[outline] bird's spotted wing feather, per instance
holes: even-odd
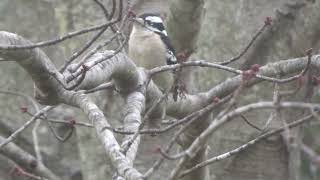
[[[169,65],[178,63],[177,62],[177,60],[175,55],[175,51],[168,37],[164,34],[158,33],[160,36],[160,37],[165,45],[167,49],[166,53],[167,63]]]

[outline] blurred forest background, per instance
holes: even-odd
[[[258,39],[257,45],[253,48],[242,58],[231,66],[245,70],[249,65],[257,63],[262,65],[271,62],[303,56],[306,49],[313,48],[318,55],[320,44],[320,2],[316,0],[301,0],[304,4],[299,7],[299,1],[279,0],[205,0],[205,13],[196,51],[189,60],[204,59],[213,62],[222,61],[237,55],[248,43],[254,35],[264,23],[265,17],[269,16],[273,17],[275,26],[271,29],[265,39]],[[99,7],[90,0],[0,0],[0,30],[14,32],[35,42],[51,39],[81,28],[104,22],[104,16]],[[288,148],[280,137],[275,137],[261,143],[233,157],[211,165],[211,179],[223,180],[248,179],[266,179],[281,180],[288,179],[293,175],[296,179],[311,180],[320,179],[319,161],[313,162],[300,149],[296,152],[294,172],[287,171],[289,161]],[[63,179],[82,180],[97,180],[108,179],[113,173],[102,148],[96,138],[94,130],[86,127],[77,127],[76,131],[68,141],[63,143],[56,140],[50,132],[45,123],[40,123],[38,130],[40,147],[45,164]],[[256,135],[258,131],[242,122],[234,121],[221,129],[213,136],[209,146],[209,152],[211,156],[223,153],[246,142]],[[30,118],[27,114],[22,113],[20,107],[27,106],[34,112],[29,101],[24,98],[0,93],[0,135],[6,137]],[[21,92],[33,97],[33,84],[31,79],[22,68],[13,62],[1,62],[0,69],[0,90]],[[201,92],[233,76],[228,73],[214,69],[204,68],[192,68],[188,81],[188,87],[189,93]],[[87,34],[53,46],[42,48],[53,61],[55,65],[59,66],[89,39],[93,34]],[[153,151],[156,145],[162,145],[171,134],[154,137],[145,137],[135,166],[143,172],[150,166],[158,155]],[[113,126],[120,125],[121,114],[118,105],[122,103],[121,98],[114,98],[115,93],[105,92],[94,93],[99,103],[106,111],[108,116],[113,119]],[[320,122],[299,127],[299,137],[297,141],[302,142],[320,154]],[[134,10],[137,14],[150,11],[166,14],[169,7],[167,1],[142,0],[131,2]],[[261,83],[248,90],[245,94],[245,101],[242,103],[272,98],[273,83]],[[71,117],[81,121],[86,121],[80,111],[69,107],[62,106],[48,114],[51,119],[67,119]],[[0,180],[17,179],[22,178],[8,174],[14,165],[11,161],[0,154]],[[13,141],[34,155],[32,143],[32,128],[30,128]],[[270,114],[262,111],[258,113],[250,113],[246,115],[254,124],[262,126]],[[168,173],[172,165],[172,161],[167,161],[160,171],[151,179],[159,179]],[[54,125],[59,133],[64,134],[67,128],[62,125]],[[319,92],[315,91],[312,101],[316,102],[319,98]],[[295,115],[288,113],[287,120],[292,119]],[[111,45],[104,49],[112,49]],[[111,2],[104,0],[106,5]],[[304,96],[302,92],[298,99]],[[275,128],[280,124],[274,123]],[[105,33],[105,37],[111,34]]]

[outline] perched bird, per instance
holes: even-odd
[[[158,14],[147,13],[133,19],[133,27],[130,36],[128,44],[129,48],[129,57],[135,62],[137,66],[143,67],[147,69],[151,69],[159,66],[166,65],[176,64],[177,62],[174,49],[170,43],[169,39],[162,20]],[[168,90],[171,86],[173,82],[173,75],[170,71],[153,76],[153,81],[163,90]]]

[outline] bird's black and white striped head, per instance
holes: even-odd
[[[162,18],[161,19],[160,15],[151,13],[146,13],[141,15],[136,19],[140,19],[140,23],[148,29],[152,31],[162,35],[167,36],[167,33],[164,26]]]

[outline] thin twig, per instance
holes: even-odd
[[[89,123],[82,122],[78,122],[76,121],[75,120],[74,125],[82,126],[86,127],[93,128],[93,125]],[[49,122],[53,123],[57,123],[66,124],[70,125],[70,121],[60,120],[56,120],[48,119]]]
[[[167,65],[154,68],[148,71],[149,75],[152,76],[165,71],[169,71],[177,69],[181,67],[188,66],[192,66],[207,67],[219,69],[227,71],[232,73],[239,74],[243,74],[244,71],[239,70],[234,68],[218,64],[209,62],[203,60],[200,60],[196,61],[191,61],[173,65]],[[299,78],[310,65],[311,62],[308,59],[308,62],[304,70],[298,74],[287,78],[281,79],[279,79],[262,75],[258,74],[255,74],[254,78],[256,78],[271,82],[282,83],[286,83],[290,82]]]
[[[108,19],[110,18],[110,16],[107,9],[106,8],[103,3],[98,0],[93,0],[102,10],[107,20]],[[112,19],[112,16],[111,17]]]
[[[72,90],[79,86],[85,78],[86,74],[86,73],[89,69],[84,65],[82,65],[82,69],[80,71],[78,75],[79,77],[81,74],[81,77],[77,79],[75,78],[77,77],[72,76],[73,79],[72,80],[76,79],[76,81],[73,85],[69,86],[65,83],[65,79],[61,77],[63,77],[63,75],[59,72],[49,72],[52,77],[56,79],[59,84],[65,89],[68,90]],[[69,83],[68,81],[67,83]]]
[[[73,125],[70,125],[70,123],[69,123],[70,127],[68,131],[61,137],[52,126],[51,122],[49,121],[45,118],[44,119],[46,122],[50,130],[56,139],[60,141],[61,142],[65,142],[70,138],[73,133],[74,129]]]
[[[42,158],[41,153],[39,146],[39,144],[37,132],[38,129],[40,124],[40,120],[38,119],[37,119],[35,124],[32,130],[32,134],[34,146],[34,150],[36,155],[37,161],[42,162]],[[8,94],[22,97],[29,101],[33,106],[33,107],[36,112],[40,111],[39,106],[33,98],[20,92],[15,92],[0,90],[0,93]]]
[[[90,46],[100,38],[103,33],[107,30],[108,26],[102,29],[87,42],[80,50],[74,53],[73,54],[65,63],[60,69],[59,72],[64,72],[65,70],[70,64],[71,63],[82,54],[89,48],[90,48]]]
[[[82,72],[82,73],[79,79],[76,80],[75,84],[70,87],[65,87],[66,90],[73,90],[80,85],[85,78],[86,74],[88,70],[83,64],[82,67],[83,65]]]
[[[31,97],[22,93],[23,92],[15,92],[3,90],[0,90],[0,93],[5,94],[13,95],[15,96],[19,96],[24,98],[31,103],[34,108],[35,111],[39,111],[37,110],[38,106],[37,102]]]
[[[56,139],[62,142],[66,142],[71,136],[74,130],[74,125],[77,123],[74,121],[64,121],[50,120],[45,116],[41,116],[40,115],[39,120],[42,120],[46,122],[50,130]],[[69,126],[70,126],[70,128],[66,134],[62,137],[58,134],[52,125],[51,122],[57,123],[61,123],[66,124]],[[31,116],[33,116],[33,114],[27,111],[26,113],[27,113]]]
[[[17,165],[8,173],[11,175],[17,174],[17,176],[20,176],[25,177],[30,180],[48,180],[47,178],[39,176],[37,176],[33,174],[26,171]]]
[[[168,144],[163,152],[168,153],[174,144],[177,140],[180,134],[184,132],[185,130],[189,128],[191,124],[192,124],[200,118],[211,111],[218,106],[225,103],[230,100],[232,96],[230,95],[217,102],[218,103],[212,102],[205,107],[195,112],[194,112],[182,119],[177,121],[177,123],[175,123],[171,126],[173,126],[176,124],[183,123],[181,122],[186,123],[183,127],[174,134],[172,139],[171,140]],[[148,169],[144,176],[146,178],[148,177],[158,169],[162,163],[164,159],[164,157],[160,157],[152,166],[152,167]]]
[[[93,43],[97,41],[99,37],[101,37],[103,33],[107,30],[109,26],[107,26],[103,28],[87,42],[82,48],[71,56],[68,61],[64,64],[60,70],[60,72],[64,72],[65,70],[71,62],[72,62],[78,57],[86,51]],[[99,1],[98,0],[94,0],[102,9],[106,16],[107,20],[111,20],[112,17],[108,17],[108,14],[106,9],[103,4]],[[116,20],[116,22],[117,22],[121,21],[122,15],[122,9],[123,7],[122,0],[121,0],[119,4],[119,14]],[[113,25],[114,24],[109,25],[112,27]]]
[[[267,26],[269,26],[268,24],[264,23],[264,24],[259,30],[253,37],[247,46],[236,56],[228,60],[221,62],[217,62],[217,64],[224,65],[230,64],[231,63],[241,58],[249,49],[254,43],[257,38],[264,32]]]
[[[127,42],[127,38],[124,43],[114,51],[110,54],[102,58],[97,59],[97,60],[84,63],[82,66],[86,66],[87,70],[89,70],[96,65],[113,57],[119,53],[122,49],[126,43]],[[80,75],[82,74],[82,69],[79,68],[73,75],[68,77],[66,80],[67,84],[68,83],[76,78]],[[76,65],[80,67],[82,65],[78,64],[80,65]]]
[[[84,95],[85,94],[93,93],[98,91],[105,90],[114,89],[115,87],[114,88],[114,83],[112,82],[107,82],[109,83],[105,83],[98,86],[94,88],[87,90],[84,91]]]
[[[276,134],[278,134],[284,131],[286,127],[281,127],[283,128],[276,129],[259,136],[256,138],[244,144],[239,147],[228,152],[214,157],[207,160],[198,164],[193,167],[186,170],[181,173],[179,177],[181,178],[200,168],[204,167],[211,164],[222,160],[228,158],[233,155],[238,154],[238,153],[243,151],[249,147],[261,141],[262,140],[267,138]],[[288,124],[288,127],[291,128],[301,125],[302,123],[309,122],[312,118],[313,116],[312,115],[308,115],[308,116],[294,122]]]
[[[120,33],[116,33],[104,42],[100,44],[97,46],[87,54],[84,56],[80,62],[80,64],[86,63],[85,62],[86,60],[96,53],[102,48],[106,46],[112,42]]]
[[[0,148],[4,146],[10,142],[15,138],[24,130],[28,127],[37,119],[44,113],[54,108],[54,106],[47,106],[45,107],[39,111],[28,121],[22,126],[13,133],[5,140],[0,144]]]
[[[258,131],[263,131],[263,130],[249,121],[244,115],[240,115],[240,116],[247,124],[255,129],[260,130]]]
[[[320,164],[320,155],[314,150],[305,144],[303,142],[301,145],[301,151],[305,153],[308,157],[312,163],[316,164]]]
[[[281,102],[277,105],[274,104],[274,102],[260,102],[258,103],[254,103],[240,107],[236,109],[231,111],[222,117],[218,119],[214,119],[212,123],[208,126],[208,128],[201,133],[198,138],[194,140],[192,144],[189,146],[190,147],[179,154],[184,154],[184,155],[181,160],[181,162],[172,172],[169,179],[173,179],[179,176],[179,173],[181,169],[189,159],[195,156],[199,149],[203,146],[204,146],[208,139],[210,135],[223,125],[228,122],[235,118],[232,117],[238,116],[241,114],[254,110],[260,109],[265,108],[263,109],[287,108],[304,109],[308,109],[312,112],[312,109],[319,108],[319,105],[317,104],[298,102]]]
[[[0,49],[3,50],[8,50],[27,49],[32,49],[34,48],[48,46],[56,44],[68,39],[90,32],[98,30],[109,26],[119,21],[115,20],[112,20],[112,21],[99,25],[92,26],[87,28],[69,33],[61,37],[51,40],[34,43],[30,45],[9,45],[11,46],[4,45],[0,45]]]

